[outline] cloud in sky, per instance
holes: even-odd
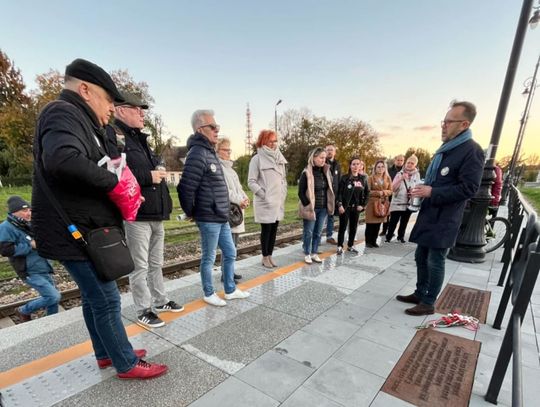
[[[425,131],[425,132],[429,131],[433,131],[437,129],[438,127],[439,126],[431,125],[424,125],[422,126],[414,127],[413,130],[418,131]]]

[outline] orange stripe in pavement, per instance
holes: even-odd
[[[0,373],[0,388],[6,388],[57,367],[89,354],[93,352],[90,340],[84,342],[70,347],[36,360]],[[263,284],[307,265],[303,262],[297,262],[269,272],[237,285],[241,289],[249,289]],[[184,311],[180,313],[161,313],[160,318],[166,322],[170,322],[210,305],[199,299],[184,305]],[[144,332],[153,330],[144,328],[136,324],[130,324],[125,327],[128,337],[134,336]],[[319,257],[326,258],[336,253],[334,250],[322,253]],[[355,241],[355,244],[362,242],[363,240]],[[223,297],[223,290],[218,293]]]

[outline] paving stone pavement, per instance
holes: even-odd
[[[88,354],[7,387],[0,385],[6,406],[134,406],[138,405],[211,407],[216,406],[254,407],[351,406],[408,406],[412,405],[379,390],[416,332],[415,327],[439,316],[413,317],[404,314],[405,305],[394,300],[397,293],[409,294],[415,285],[414,243],[383,243],[380,249],[365,249],[363,244],[358,244],[359,254],[334,255],[335,246],[322,244],[324,262],[306,266],[299,243],[279,250],[273,255],[282,268],[270,273],[260,265],[260,255],[237,262],[237,272],[249,279],[269,277],[268,281],[248,289],[251,295],[250,299],[231,301],[223,308],[204,306],[170,321],[165,327],[135,335],[131,339],[135,346],[148,348],[149,360],[169,364],[170,373],[152,381],[130,382],[117,380],[112,369],[98,370],[92,354]],[[488,255],[485,263],[477,265],[448,261],[445,282],[492,291],[487,323],[476,332],[460,328],[449,328],[445,333],[482,341],[470,406],[492,405],[483,400],[504,332],[490,327],[503,290],[496,285],[501,268],[499,252]],[[0,331],[0,364],[4,372],[87,340],[79,310],[72,310]],[[535,328],[540,322],[540,290],[536,289],[523,326],[523,360],[525,405],[535,405],[540,393],[539,333]],[[186,278],[167,282],[167,288],[173,299],[183,302],[199,299],[202,294],[199,276],[193,275]],[[499,399],[499,405],[511,406],[511,374],[507,373]],[[123,296],[123,313],[126,325],[132,324],[134,316],[132,302],[129,294]],[[221,289],[217,267],[214,272],[216,289]]]

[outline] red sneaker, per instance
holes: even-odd
[[[168,371],[168,367],[166,365],[158,364],[152,364],[145,361],[141,359],[134,368],[124,373],[117,373],[118,378],[123,379],[141,379],[141,380],[154,378],[160,376],[164,374]]]
[[[104,359],[98,359],[97,362],[98,366],[100,369],[104,369],[110,366],[112,366],[112,361],[109,357]],[[145,357],[147,353],[146,349],[135,349],[134,352],[136,356],[140,359]]]

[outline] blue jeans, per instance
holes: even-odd
[[[223,276],[225,293],[229,294],[235,291],[236,287],[234,280],[234,265],[236,258],[236,249],[233,241],[230,227],[228,223],[199,222],[198,220],[197,225],[199,229],[201,238],[201,247],[202,253],[201,257],[200,272],[204,295],[208,297],[214,293],[212,278],[212,268],[215,262],[217,247],[221,248],[222,256],[221,265]]]
[[[60,294],[57,290],[51,273],[38,273],[34,274],[29,274],[25,281],[28,285],[36,290],[41,296],[29,302],[20,308],[20,312],[23,314],[28,315],[40,309],[45,308],[48,316],[58,312],[58,303],[60,300]]]
[[[334,230],[334,216],[332,215],[328,215],[327,222],[326,230],[326,234],[327,238],[332,238]]]
[[[445,272],[445,260],[448,249],[431,248],[418,245],[415,254],[415,259],[417,267],[417,281],[415,294],[420,300],[424,304],[434,305],[443,283]]]
[[[62,263],[78,286],[81,292],[83,316],[91,339],[96,359],[110,358],[115,369],[121,374],[131,369],[137,364],[138,360],[128,339],[121,317],[120,295],[115,281],[105,282],[97,278],[92,262],[87,261],[63,261]]]
[[[303,250],[305,255],[313,254],[317,254],[321,238],[322,231],[327,214],[327,208],[322,208],[320,209],[315,209],[315,213],[316,217],[315,220],[303,220]]]

